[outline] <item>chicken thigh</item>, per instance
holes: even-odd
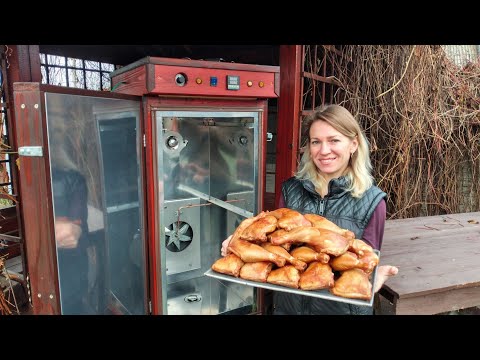
[[[334,284],[334,274],[331,267],[327,264],[323,264],[315,261],[309,264],[308,268],[300,276],[299,285],[300,289],[305,290],[317,290],[327,288],[331,288]]]
[[[241,258],[244,262],[248,263],[252,262],[269,261],[275,263],[279,267],[285,266],[286,259],[278,255],[272,253],[266,250],[260,246],[244,240],[238,239],[233,242],[231,241],[228,247],[229,250],[236,255]]]
[[[335,282],[334,286],[330,290],[330,292],[337,296],[357,299],[370,300],[372,295],[372,285],[369,280],[367,273],[360,269],[353,269],[344,271],[341,275]]]
[[[221,273],[232,276],[239,277],[240,272],[243,265],[246,263],[235,254],[230,254],[221,258],[214,262],[212,266],[211,265],[212,270]]]
[[[263,262],[245,263],[240,271],[240,278],[247,280],[261,282],[265,283],[267,280],[267,278],[271,271],[273,267],[273,263],[265,261]]]
[[[266,282],[278,285],[293,288],[298,288],[298,285],[300,277],[300,273],[293,265],[288,265],[271,271]]]
[[[259,245],[268,251],[278,255],[284,258],[296,268],[301,271],[303,271],[306,269],[307,265],[306,263],[293,257],[290,253],[282,247],[277,245],[274,245],[268,242],[264,243],[260,244],[262,245]]]

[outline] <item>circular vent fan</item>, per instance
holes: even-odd
[[[188,247],[192,241],[193,235],[193,231],[190,225],[187,223],[181,221],[179,222],[174,222],[169,226],[165,228],[165,245],[167,249],[173,252],[178,252],[182,251]]]

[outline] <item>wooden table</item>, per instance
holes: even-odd
[[[380,265],[394,265],[399,268],[399,272],[396,276],[389,278],[377,296],[375,303],[375,314],[436,314],[480,305],[480,212],[467,213],[413,218],[387,221],[381,253]]]

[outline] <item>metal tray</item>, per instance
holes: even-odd
[[[305,290],[295,289],[273,284],[257,282],[231,276],[216,272],[209,268],[204,274],[204,275],[221,280],[261,288],[292,293],[302,295],[320,298],[347,303],[350,304],[366,306],[373,306],[374,293],[369,301],[342,297],[331,294],[328,289],[314,290]],[[372,284],[372,292],[375,287],[378,265],[377,265],[373,272],[370,280]],[[380,253],[378,250],[374,250],[375,253],[380,257]]]

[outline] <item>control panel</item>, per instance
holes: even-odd
[[[152,93],[169,94],[207,95],[228,96],[261,97],[276,97],[275,90],[275,77],[274,73],[248,71],[198,68],[168,67],[157,65],[155,67],[155,83]]]
[[[196,96],[238,97],[255,98],[275,98],[279,96],[279,67],[247,64],[221,63],[180,59],[176,59],[173,64],[167,61],[163,63],[140,63],[137,67],[127,66],[125,70],[120,69],[111,74],[112,86],[116,92],[138,95],[173,95]]]

